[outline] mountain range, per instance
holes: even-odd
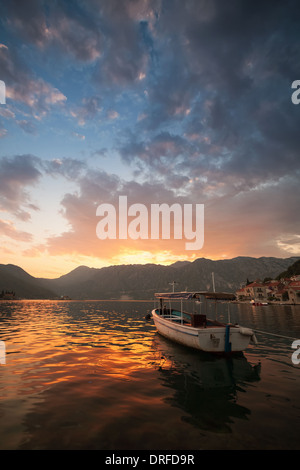
[[[286,270],[300,258],[296,257],[285,258],[265,257],[256,258],[250,257],[237,257],[232,259],[220,260],[212,260],[204,258],[199,258],[192,262],[184,261],[179,261],[168,266],[152,264],[140,265],[121,265],[98,268],[79,266],[70,272],[55,279],[35,278],[19,267],[11,264],[0,264],[0,291],[14,291],[17,298],[29,298],[50,299],[68,296],[73,299],[152,299],[155,292],[172,291],[171,283],[175,281],[175,291],[192,290],[213,290],[213,278],[216,291],[229,292],[235,293],[236,290],[246,283],[247,279],[251,281],[268,277],[274,278]]]

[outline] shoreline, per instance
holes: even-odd
[[[79,299],[81,298],[75,299],[45,298],[18,298],[16,299],[0,299],[0,302],[11,302],[34,301],[42,301],[65,302],[84,302],[86,301],[95,302],[99,301],[104,302],[153,302],[153,299],[104,299],[98,298],[100,299]],[[228,301],[219,301],[218,303],[244,304],[248,305],[257,306],[263,306],[265,307],[273,305],[282,306],[300,306],[300,304],[293,303],[286,301],[287,302],[273,301],[266,301],[268,302],[262,301],[261,303],[264,305],[257,305],[253,304],[249,301],[237,300],[230,300]]]

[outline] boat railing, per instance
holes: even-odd
[[[171,321],[184,323],[189,323],[190,325],[191,319],[191,314],[187,312],[182,312],[178,310],[171,308],[164,308],[162,309],[158,308],[157,310],[159,314],[160,315],[165,319],[167,319]]]
[[[186,312],[180,312],[179,310],[166,308],[162,309],[158,308],[157,310],[159,314],[165,319],[178,323],[189,325],[195,328],[204,328],[208,327],[225,326],[225,324],[216,320],[209,320],[205,314],[194,313]]]

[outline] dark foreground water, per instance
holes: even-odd
[[[300,366],[292,362],[292,338],[300,339],[300,306],[252,307],[248,305],[231,305],[231,320],[262,331],[289,337],[285,338],[257,332],[259,344],[248,348],[242,356],[228,359],[191,351],[170,342],[157,334],[152,322],[146,321],[145,316],[153,307],[153,302],[82,301],[1,301],[0,306],[0,339],[6,347],[5,363],[0,364],[0,449],[94,449],[115,450],[282,449],[300,449]],[[227,305],[219,304],[217,314],[219,319],[227,316]],[[212,304],[210,317],[214,317],[215,311]]]

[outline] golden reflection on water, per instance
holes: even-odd
[[[26,442],[31,443],[34,435],[35,447],[53,446],[57,447],[82,446],[87,436],[91,439],[91,434],[95,426],[95,414],[100,416],[98,426],[102,429],[121,417],[148,402],[147,393],[138,393],[134,384],[140,384],[142,375],[148,370],[152,375],[153,364],[149,359],[149,345],[152,339],[153,327],[149,325],[148,329],[151,334],[147,336],[144,318],[134,318],[134,313],[125,319],[123,312],[119,313],[99,310],[95,304],[70,302],[24,301],[9,305],[5,316],[5,330],[1,332],[1,337],[5,341],[7,354],[6,366],[1,369],[0,393],[2,416],[2,422],[6,423],[0,446],[4,448],[15,448],[21,445],[26,447]],[[57,438],[65,428],[76,432],[70,443],[61,443]],[[155,406],[157,400],[152,395],[151,406]],[[98,442],[86,446],[100,446],[105,445]],[[87,428],[83,437],[83,426]],[[69,421],[74,424],[65,425]],[[17,404],[15,411],[13,403]]]
[[[13,326],[14,334],[12,340],[6,339],[7,363],[10,367],[14,367],[14,375],[23,374],[26,369],[26,382],[30,378],[41,382],[43,377],[46,385],[68,380],[82,371],[93,370],[104,375],[112,375],[121,379],[126,379],[137,369],[149,366],[149,344],[153,338],[145,336],[144,327],[145,323],[144,319],[134,319],[124,324],[120,323],[120,316],[113,312],[94,310],[90,309],[88,317],[86,309],[82,309],[80,304],[72,302],[71,306],[75,311],[75,317],[69,310],[70,303],[42,301],[23,301],[18,306],[17,312],[18,318],[18,326]],[[110,315],[110,321],[106,316]]]
[[[226,448],[226,435],[234,436],[236,447],[242,448],[246,430],[242,423],[248,422],[260,398],[270,395],[261,408],[267,407],[268,412],[276,401],[281,400],[282,414],[293,420],[293,413],[297,406],[297,381],[291,376],[287,359],[283,359],[282,352],[271,345],[259,345],[257,349],[250,348],[246,355],[230,361],[203,356],[173,344],[157,335],[152,322],[145,322],[145,315],[152,307],[152,303],[49,301],[2,302],[1,307],[0,338],[6,342],[6,365],[0,368],[0,448],[5,449],[23,448],[28,449],[86,449],[177,449],[219,448],[220,443]],[[272,373],[265,372],[272,389],[264,383],[262,392],[257,392],[261,379],[257,350],[260,354],[260,362],[271,363],[268,355],[272,354]],[[275,375],[284,367],[291,386],[288,395],[289,402],[284,400],[287,382],[283,381],[277,399],[273,392],[280,378]],[[279,434],[288,433],[289,427],[282,420]],[[255,419],[252,430],[254,438],[252,444],[255,448],[255,432],[260,435]],[[247,310],[244,317],[253,322],[257,319]],[[274,427],[268,430],[276,443],[277,435]],[[277,354],[281,362],[279,368],[275,360]],[[273,319],[276,325],[284,320]],[[215,432],[219,439],[213,438]]]

